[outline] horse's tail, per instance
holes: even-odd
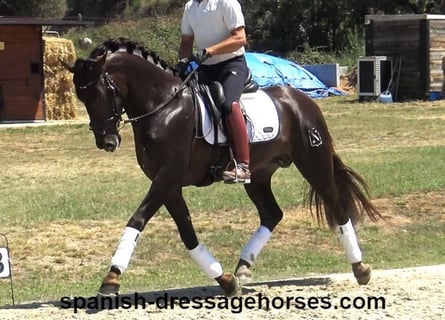
[[[366,214],[373,222],[382,217],[370,200],[370,196],[369,187],[364,178],[351,168],[345,165],[338,155],[332,151],[333,161],[333,166],[334,178],[338,194],[338,206],[342,207],[346,212],[354,225],[362,221]],[[335,213],[328,209],[318,193],[310,186],[309,193],[309,205],[311,209],[315,208],[316,217],[319,224],[325,220],[332,231],[337,225],[334,215]],[[337,210],[341,209],[337,207]]]

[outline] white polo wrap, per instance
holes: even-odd
[[[199,245],[195,248],[189,251],[189,253],[192,258],[198,265],[207,276],[211,279],[217,278],[223,274],[223,270],[221,265],[215,258],[207,249],[206,247],[201,244],[197,244]]]
[[[260,226],[257,230],[251,237],[247,244],[244,247],[241,252],[240,258],[245,261],[252,265],[263,248],[266,245],[272,234],[268,228],[264,226]]]
[[[127,268],[131,257],[134,250],[136,246],[137,240],[141,232],[134,228],[126,227],[122,235],[120,242],[116,251],[111,260],[111,265],[116,267],[123,273]]]
[[[353,225],[349,219],[345,225],[338,225],[338,236],[341,243],[345,251],[347,259],[351,264],[363,261],[362,260],[362,254],[358,244],[355,231]]]

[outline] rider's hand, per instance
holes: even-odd
[[[185,79],[190,72],[190,71],[187,70],[190,68],[190,64],[192,61],[188,58],[182,58],[184,59],[180,59],[176,65],[176,68],[178,72],[179,77],[183,80]]]
[[[206,49],[199,51],[194,55],[188,58],[183,58],[179,60],[176,66],[176,68],[178,72],[179,77],[183,80],[195,69],[199,67],[200,64],[206,60],[211,56],[207,51]]]
[[[211,57],[210,53],[205,49],[197,52],[193,57],[195,61],[199,64],[200,64],[206,60]]]

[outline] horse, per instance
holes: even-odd
[[[121,143],[120,129],[123,122],[132,124],[136,155],[139,166],[151,183],[148,192],[127,223],[111,261],[110,269],[103,279],[98,291],[99,295],[113,295],[119,292],[122,275],[127,268],[139,236],[148,222],[162,206],[166,208],[177,226],[180,237],[191,257],[207,276],[218,283],[225,295],[230,296],[241,294],[242,285],[252,280],[252,266],[284,215],[277,202],[271,188],[272,175],[279,169],[294,165],[308,183],[306,204],[319,223],[327,225],[339,238],[358,284],[365,286],[371,279],[371,267],[362,261],[362,254],[354,227],[367,216],[374,221],[382,216],[371,202],[369,187],[362,176],[344,163],[333,147],[333,141],[321,110],[315,101],[299,90],[288,86],[274,86],[257,90],[271,100],[279,119],[279,129],[276,137],[265,142],[250,144],[252,180],[250,184],[244,184],[245,191],[257,209],[259,216],[259,225],[241,251],[238,263],[233,272],[225,272],[221,264],[198,239],[182,190],[186,186],[204,187],[222,180],[215,169],[227,166],[231,161],[229,144],[209,143],[198,132],[196,98],[197,93],[190,86],[187,79],[183,82],[177,75],[176,70],[145,46],[124,37],[104,41],[85,59],[78,58],[73,64],[61,62],[73,75],[73,81],[77,97],[85,105],[90,121],[89,126],[94,135],[97,148],[113,153]],[[124,112],[128,118],[123,120]]]

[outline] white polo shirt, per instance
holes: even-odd
[[[232,30],[245,25],[244,16],[242,12],[241,6],[238,0],[203,0],[199,2],[196,0],[190,0],[186,3],[182,19],[181,32],[185,35],[193,35],[197,49],[202,50],[206,48],[222,41],[230,36]],[[206,60],[203,64],[215,64],[232,58],[244,54],[246,48],[242,47],[232,53],[216,55]]]

